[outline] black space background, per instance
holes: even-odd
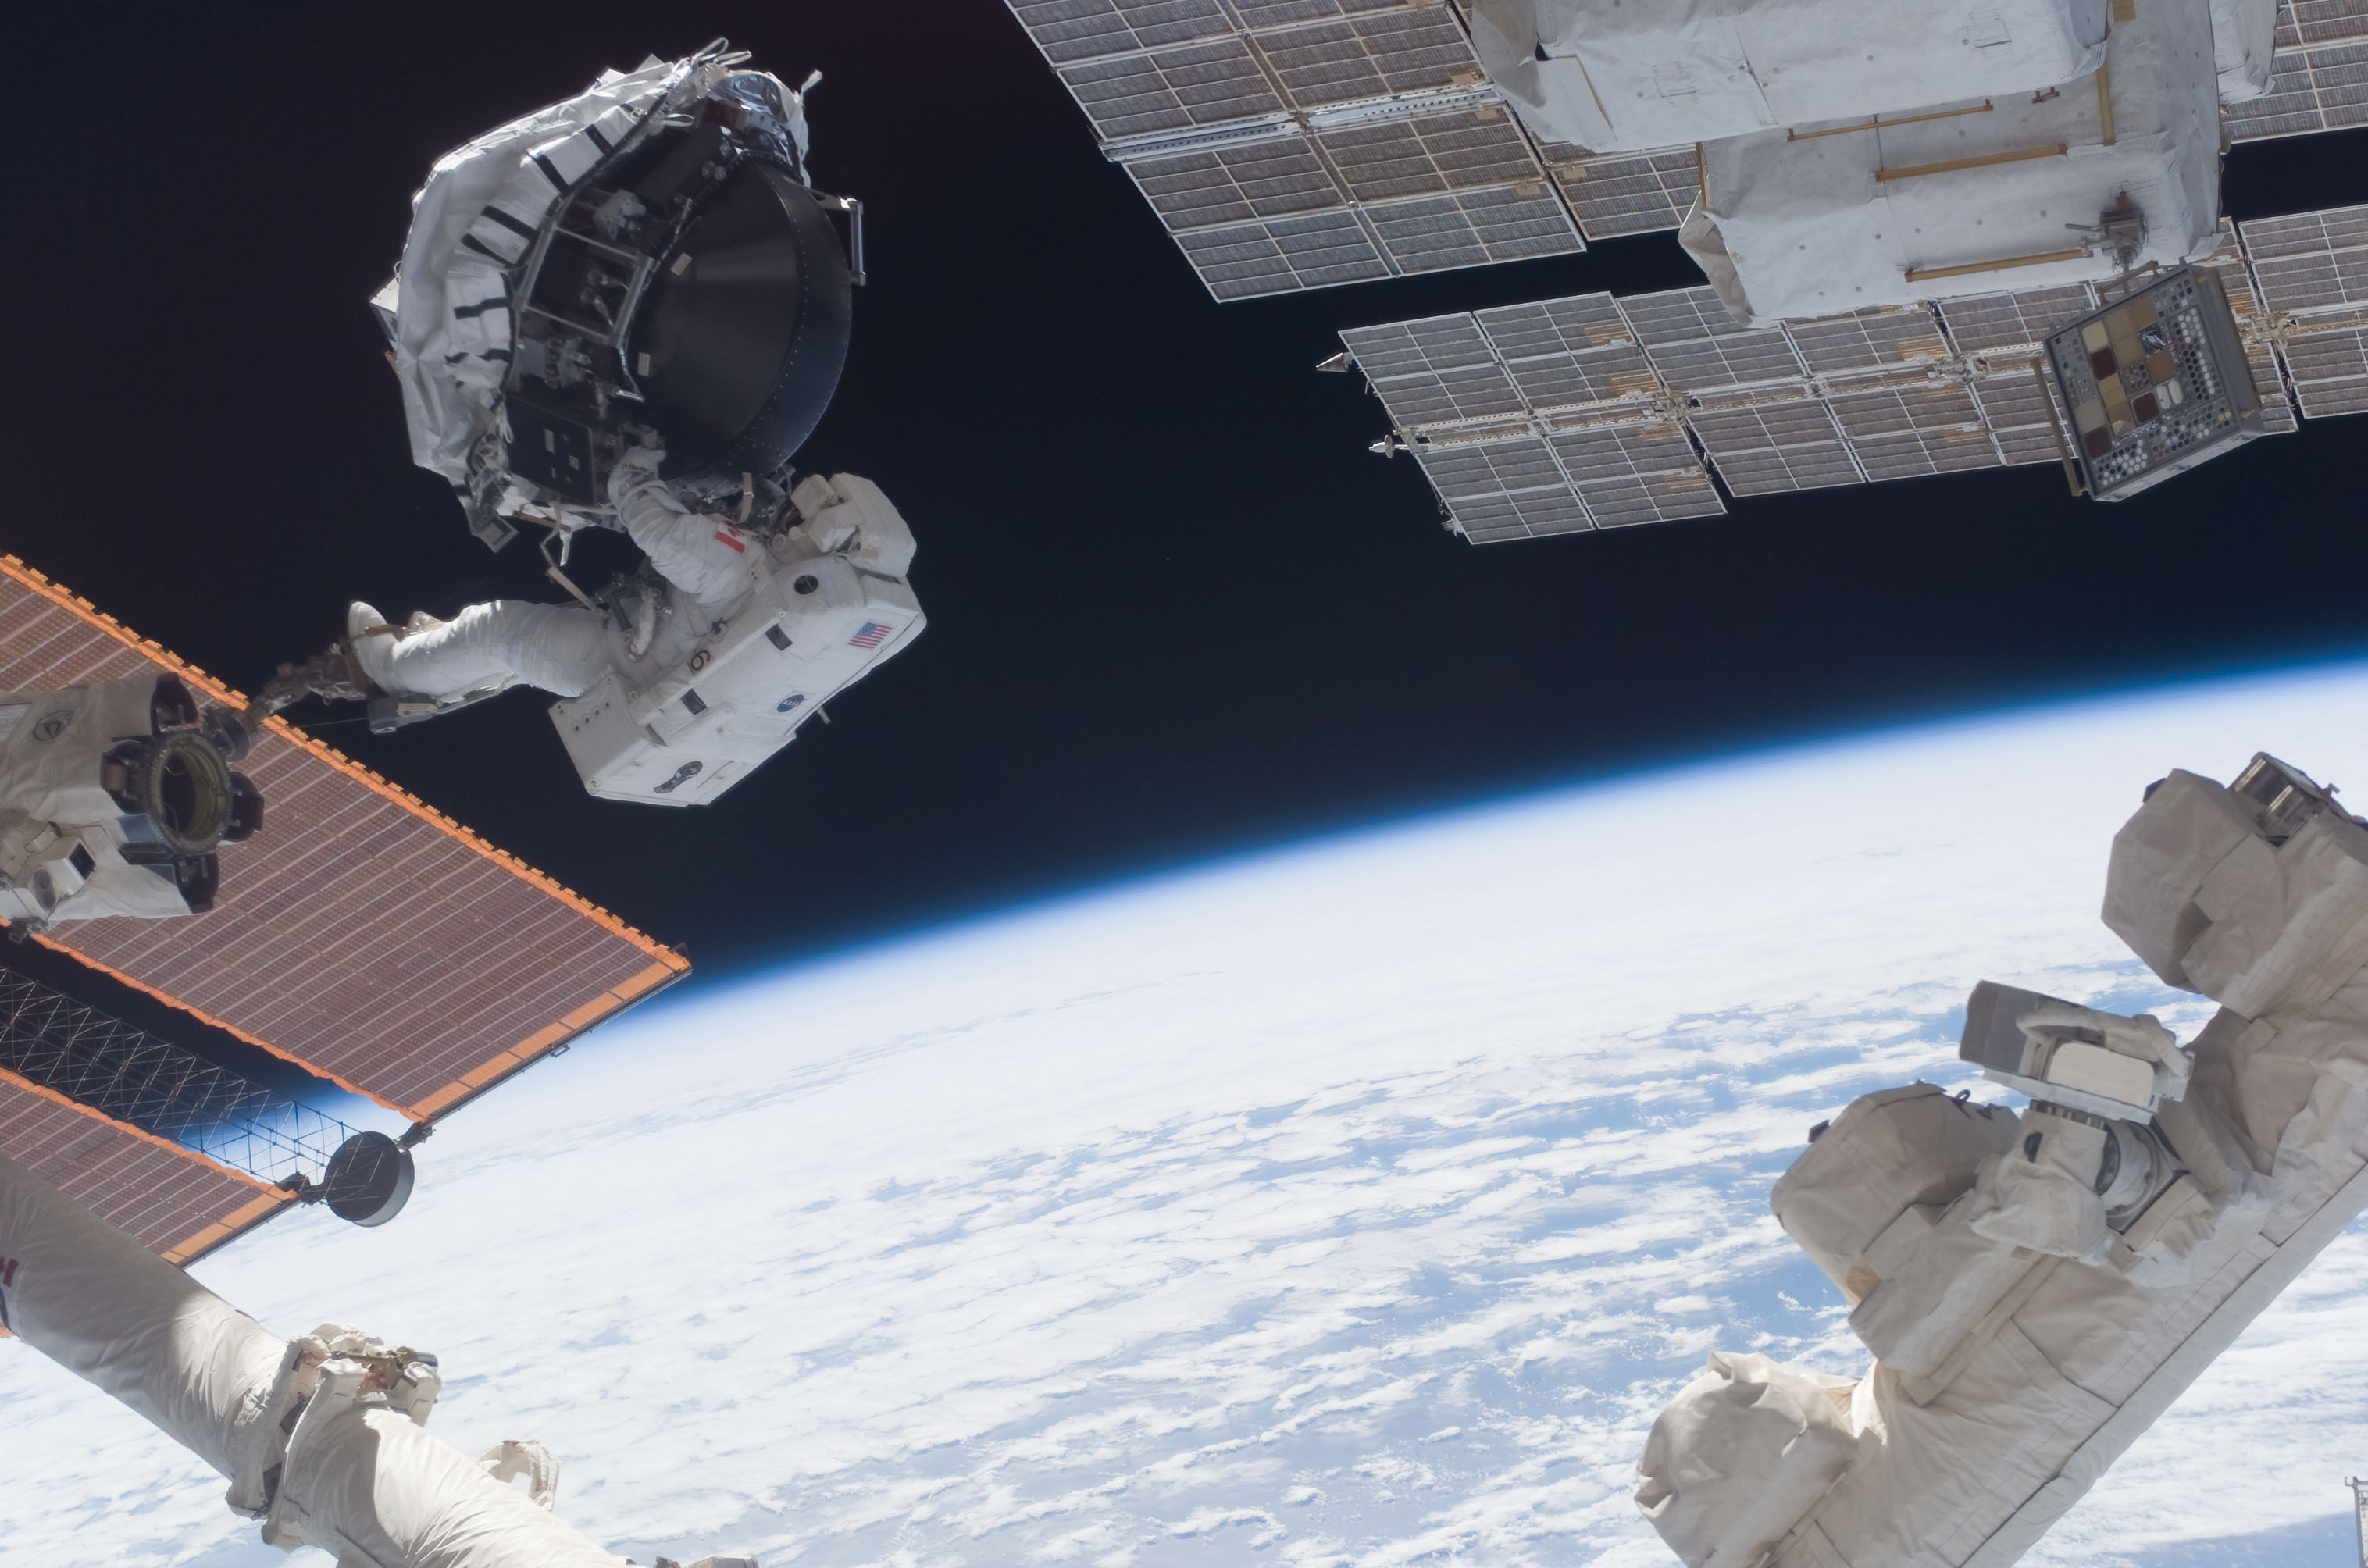
[[[427,165],[449,148],[616,67],[727,35],[791,85],[817,65],[828,78],[811,101],[816,182],[867,202],[871,270],[845,381],[803,465],[874,477],[914,524],[928,632],[717,806],[678,812],[590,801],[531,695],[379,741],[350,722],[322,735],[720,973],[1179,860],[1521,787],[1844,727],[2360,648],[2368,627],[2357,420],[2308,424],[2118,507],[2072,501],[2053,466],[1743,503],[1727,517],[1476,550],[1444,533],[1414,464],[1365,452],[1387,422],[1355,378],[1314,375],[1338,327],[1596,289],[1636,291],[1699,281],[1666,234],[1556,260],[1222,307],[1213,304],[1004,7],[994,0],[767,5],[336,6],[298,9],[56,7],[20,17],[6,265],[5,547],[239,687],[327,642],[354,595],[395,614],[500,594],[555,598],[524,545],[495,558],[468,536],[439,482],[408,466],[400,406],[365,300],[388,275]],[[2368,200],[2368,138],[2352,133],[2240,148],[2227,167],[2227,207],[2238,218]]]

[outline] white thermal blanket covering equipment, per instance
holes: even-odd
[[[121,1401],[231,1481],[229,1505],[264,1521],[264,1540],[290,1550],[305,1543],[331,1552],[341,1568],[621,1568],[625,1559],[596,1547],[533,1500],[421,1429],[438,1384],[431,1358],[386,1346],[337,1324],[292,1341],[280,1338],[15,1162],[0,1155],[0,1322],[19,1340]]]
[[[2047,92],[1970,97],[1961,88],[1930,96],[1923,116],[1897,123],[1816,126],[1816,135],[1777,130],[1705,142],[1700,150],[1703,188],[1679,235],[1737,321],[1830,316],[1869,307],[2105,279],[2148,261],[2170,267],[2208,255],[2219,240],[2220,108],[2211,0],[2141,0],[2133,19],[2114,23],[2100,70]],[[2103,216],[2127,200],[2143,227],[2125,256],[2098,232]]]
[[[2033,93],[2085,74],[2098,65],[2108,27],[2107,0],[1476,0],[1470,7],[1474,42],[1486,70],[1539,139],[1604,153],[1679,145],[1786,126],[1897,111],[1972,97]]]
[[[1852,1303],[1851,1326],[1877,1358],[1859,1380],[1815,1377],[1751,1357],[1721,1356],[1658,1419],[1641,1461],[1637,1502],[1689,1568],[2002,1568],[2017,1560],[2368,1202],[2368,829],[2333,807],[2274,835],[2237,794],[2182,772],[2159,784],[2113,843],[2104,917],[2167,983],[2212,995],[2223,1006],[2195,1040],[2193,1078],[2135,1137],[2162,1140],[2177,1173],[2134,1219],[2126,1208],[2100,1240],[2096,1212],[2073,1213],[2049,1187],[2087,1189],[2108,1124],[2058,1108],[1983,1112],[1925,1085],[1862,1097],[1818,1134],[1775,1188],[1776,1215]]]

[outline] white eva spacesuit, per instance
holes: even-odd
[[[2124,1019],[1985,982],[1969,1003],[1964,1056],[2032,1099],[2021,1115],[1920,1084],[1862,1097],[1818,1129],[1771,1197],[1777,1218],[1850,1302],[1851,1328],[1876,1358],[1861,1379],[1806,1374],[1753,1355],[1719,1355],[1659,1417],[1639,1465],[1638,1504],[1689,1568],[2005,1568],[2026,1551],[2368,1202],[2368,829],[2301,774],[2261,756],[2229,787],[2181,771],[2156,786],[2112,845],[2103,918],[2166,983],[2213,996],[2223,1006],[2184,1052],[2152,1018]]]
[[[523,683],[561,696],[552,716],[592,793],[666,805],[710,801],[787,742],[833,696],[905,647],[926,623],[905,577],[916,547],[909,528],[876,486],[856,476],[808,477],[791,494],[790,526],[763,531],[688,507],[655,472],[661,455],[647,448],[618,466],[610,488],[620,522],[654,570],[610,591],[607,608],[506,600],[471,606],[447,623],[418,616],[399,630],[366,603],[351,607],[347,630],[356,662],[375,685],[425,714]]]

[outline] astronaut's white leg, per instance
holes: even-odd
[[[391,630],[362,633],[352,640],[357,658],[370,679],[386,691],[444,699],[521,682],[564,697],[578,696],[594,685],[609,666],[605,645],[606,617],[580,606],[502,600],[468,607],[450,621],[402,633]]]

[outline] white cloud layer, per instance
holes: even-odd
[[[282,1332],[337,1318],[438,1352],[450,1381],[432,1427],[467,1452],[532,1436],[564,1457],[561,1512],[633,1557],[747,1550],[780,1564],[1664,1564],[1671,1560],[1626,1499],[1645,1426],[1713,1346],[1859,1371],[1838,1297],[1767,1216],[1767,1191],[1813,1123],[1864,1091],[1923,1076],[1955,1087],[1957,1009],[1985,976],[2200,1025],[2209,1005],[2162,992],[2095,919],[2107,843],[2147,781],[2175,765],[2227,777],[2260,745],[2324,777],[2368,777],[2368,674],[2354,667],[1913,732],[1701,767],[1371,833],[1056,904],[726,989],[685,988],[456,1118],[421,1150],[421,1190],[393,1227],[362,1233],[305,1210],[199,1264],[200,1278]],[[2345,1475],[2368,1460],[2368,1337],[2357,1333],[2368,1240],[2356,1226],[2201,1381],[2030,1560],[2109,1568],[2350,1562]],[[220,1505],[221,1483],[103,1397],[14,1345],[0,1347],[0,1536],[12,1560],[223,1567],[279,1561]]]

